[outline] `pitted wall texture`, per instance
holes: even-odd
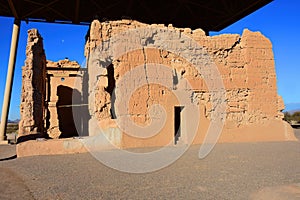
[[[28,37],[26,51],[26,56],[25,65],[22,69],[22,89],[20,109],[21,114],[21,118],[19,127],[19,136],[35,133],[44,133],[45,107],[45,95],[46,63],[46,58],[43,46],[43,39],[39,33],[36,29],[32,29],[28,31]]]
[[[284,104],[281,97],[277,94],[276,77],[272,47],[271,41],[259,32],[253,32],[245,29],[242,35],[234,34],[226,34],[215,36],[206,36],[202,29],[192,30],[188,28],[175,28],[170,24],[167,28],[163,25],[149,25],[130,20],[101,22],[94,20],[91,25],[85,49],[85,55],[91,59],[91,55],[97,50],[100,52],[113,46],[113,41],[109,39],[125,31],[132,30],[139,30],[139,28],[166,28],[170,30],[179,32],[179,38],[184,35],[190,37],[206,50],[212,60],[216,65],[220,73],[225,89],[226,112],[225,129],[235,129],[257,125],[263,126],[271,121],[282,124]],[[131,95],[127,113],[118,113],[122,115],[129,115],[136,124],[144,126],[150,123],[149,108],[154,104],[161,104],[171,116],[167,117],[166,127],[161,130],[164,136],[155,136],[152,142],[162,141],[164,137],[172,137],[174,118],[173,110],[174,106],[180,106],[172,96],[173,90],[182,91],[188,90],[186,80],[192,87],[191,101],[195,104],[201,106],[199,135],[208,128],[214,108],[211,101],[211,93],[208,89],[202,73],[198,71],[192,65],[179,55],[161,49],[143,48],[125,54],[117,58],[112,58],[110,65],[113,69],[113,75],[108,69],[100,68],[90,60],[88,68],[89,72],[89,81],[90,99],[90,110],[91,118],[99,121],[100,127],[106,128],[110,126],[115,126],[113,113],[114,107],[119,105],[123,94],[115,94],[115,100],[107,89],[111,87],[111,79],[117,86],[123,75],[139,66],[144,66],[144,72],[132,78],[132,85],[138,79],[148,79],[152,77],[165,78],[171,80],[172,86],[167,88],[160,85],[147,84],[141,87],[136,85],[137,90]],[[167,74],[158,76],[159,73],[148,66],[152,63],[162,64],[170,68]],[[134,141],[122,144],[126,146],[134,146],[137,140],[130,138]],[[122,141],[126,141],[126,133],[124,133]],[[190,120],[187,115],[186,121]],[[203,70],[210,70],[208,67]],[[105,46],[102,41],[106,41]]]
[[[176,138],[175,144],[186,144],[191,130],[189,123],[196,120],[187,111],[186,105],[190,103],[197,106],[200,118],[196,135],[193,139],[194,143],[201,143],[204,139],[211,122],[214,118],[214,91],[208,89],[207,79],[213,82],[214,78],[211,67],[205,62],[213,62],[219,73],[224,86],[223,96],[226,103],[224,127],[219,141],[233,142],[246,141],[292,140],[292,129],[282,120],[284,105],[282,98],[277,94],[275,67],[271,41],[259,32],[252,32],[246,29],[242,35],[234,34],[225,34],[217,36],[206,36],[204,31],[200,29],[194,30],[154,24],[150,25],[130,20],[100,22],[96,20],[91,23],[90,29],[86,38],[85,53],[89,69],[80,69],[80,65],[67,59],[56,62],[47,61],[43,47],[42,38],[36,29],[28,30],[28,36],[25,65],[23,71],[21,106],[20,136],[28,134],[41,133],[47,133],[49,137],[55,138],[103,134],[112,143],[119,148],[154,146],[163,146],[168,144]],[[203,63],[200,71],[179,53],[173,53],[165,49],[143,47],[129,51],[117,57],[112,56],[107,60],[101,60],[102,53],[113,47],[116,40],[110,39],[129,30],[138,32],[141,28],[145,30],[149,28],[156,29],[158,33],[172,31],[177,33],[178,41],[172,41],[165,35],[163,39],[176,49],[176,42],[183,41],[187,37],[195,41],[205,54],[201,55],[193,53],[190,48],[182,49],[186,53],[191,53],[190,57],[197,56]],[[144,138],[133,137],[129,129],[120,130],[120,117],[129,117],[138,127],[147,127],[154,120],[165,120],[164,125],[156,134],[148,137],[146,131]],[[188,94],[188,102],[181,103],[175,94]],[[152,107],[157,104],[164,108],[166,116],[162,115],[162,110]],[[155,37],[149,37],[147,43],[155,43]],[[179,137],[174,135],[178,126],[181,131]],[[182,110],[180,117],[176,120],[178,108]],[[105,67],[99,66],[100,61],[106,63]],[[160,82],[164,84],[152,84],[153,81]],[[115,87],[124,89],[120,91],[115,91]],[[130,36],[129,40],[135,40],[134,35]],[[116,109],[128,106],[123,109],[119,109],[116,116]],[[130,88],[136,88],[133,92],[129,92]],[[164,66],[160,70],[156,66]],[[74,102],[74,93],[77,100]]]
[[[259,32],[252,32],[246,29],[241,36],[237,34],[226,34],[212,37],[206,36],[202,30],[180,29],[169,26],[168,29],[173,30],[177,30],[190,37],[206,49],[214,62],[217,66],[222,78],[226,90],[227,110],[227,121],[231,121],[238,125],[252,123],[262,123],[264,120],[277,119],[281,120],[283,116],[281,112],[283,108],[282,98],[277,95],[276,78],[272,45],[269,39],[268,39]],[[141,65],[151,63],[161,63],[170,67],[171,71],[175,72],[178,79],[177,88],[184,89],[184,86],[180,86],[180,80],[184,78],[188,80],[193,87],[194,91],[194,101],[205,104],[205,115],[208,119],[211,111],[210,104],[210,95],[202,78],[201,72],[199,73],[188,63],[178,55],[158,49],[147,49],[145,50],[137,50],[112,61],[114,68],[114,79],[118,82],[119,77],[135,67]],[[89,40],[86,45],[86,56],[103,41],[107,40],[112,36],[120,33],[125,30],[142,28],[147,27],[163,27],[163,25],[147,25],[134,21],[125,20],[121,21],[105,22],[94,21],[91,26]],[[97,99],[101,99],[99,105],[100,109],[96,110],[99,119],[109,117],[110,101],[109,94],[104,90],[109,86],[107,74],[107,71],[103,70],[103,74],[100,74],[99,80],[100,84]],[[144,98],[136,98],[132,97],[135,105],[139,105],[139,108],[146,108],[147,100],[145,103]],[[144,95],[146,99],[161,99],[156,97],[150,98],[148,92]],[[156,76],[155,72],[148,71],[147,76]],[[148,111],[139,109],[140,114],[146,114]],[[130,106],[133,110],[135,106]]]

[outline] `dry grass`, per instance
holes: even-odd
[[[18,127],[19,127],[18,123],[8,123],[6,131],[6,134],[15,133],[13,132],[18,132]]]

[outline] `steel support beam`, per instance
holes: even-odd
[[[3,143],[6,139],[6,131],[8,116],[10,104],[11,95],[13,82],[14,73],[16,57],[18,44],[19,37],[20,25],[21,24],[20,20],[15,19],[14,22],[12,35],[10,51],[9,63],[8,66],[6,84],[3,102],[0,131],[0,143],[2,142]]]

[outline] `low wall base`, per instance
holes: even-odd
[[[222,134],[219,139],[218,143],[228,143],[251,142],[266,142],[289,141],[297,141],[297,138],[295,137],[293,128],[287,122],[279,120],[271,120],[269,121],[268,121],[263,124],[254,124],[237,128],[230,129],[225,127],[223,130]]]
[[[52,155],[67,154],[71,154],[82,153],[87,152],[87,151],[82,142],[78,139],[69,138],[67,139],[62,139],[38,140],[31,140],[17,144],[16,149],[17,157],[33,156],[38,155]]]
[[[33,156],[38,155],[48,155],[71,154],[84,153],[90,151],[84,146],[87,145],[91,149],[101,150],[106,150],[120,148],[111,144],[106,140],[104,136],[92,137],[91,135],[90,137],[76,138],[59,139],[41,140],[31,140],[17,144],[16,150],[17,154],[17,157]],[[239,143],[264,142],[293,141],[297,141],[297,138],[295,137],[293,129],[287,122],[283,121],[276,120],[274,121],[268,121],[267,123],[261,124],[250,125],[237,128],[224,128],[220,137],[217,143]],[[203,143],[204,139],[204,134],[194,140],[193,144],[199,144]],[[123,146],[122,145],[122,150],[129,147]]]

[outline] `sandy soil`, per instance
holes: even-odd
[[[294,129],[294,132],[296,137],[300,142],[300,128],[296,129]]]
[[[14,158],[14,146],[0,145],[0,176],[1,180],[0,191],[0,199],[47,199],[238,199],[292,199],[300,199],[300,141],[296,142],[277,142],[230,144],[217,144],[209,156],[202,160],[198,158],[199,145],[192,146],[181,158],[171,165],[158,171],[145,174],[132,174],[120,172],[105,166],[88,153],[72,155],[46,156],[38,156],[19,158]],[[296,136],[300,137],[300,130],[295,130]]]

